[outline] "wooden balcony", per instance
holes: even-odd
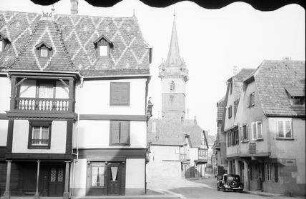
[[[20,111],[24,111],[47,112],[58,113],[69,112],[73,112],[73,100],[69,99],[51,98],[15,98],[15,103],[14,110]]]

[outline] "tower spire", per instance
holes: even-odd
[[[168,66],[180,66],[183,62],[180,56],[179,50],[178,39],[176,27],[176,15],[174,10],[174,17],[172,31],[171,39],[170,43],[169,50],[167,58],[166,63]]]

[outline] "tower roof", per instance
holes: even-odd
[[[170,43],[169,50],[166,62],[165,64],[168,66],[180,66],[184,63],[180,55],[179,50],[178,39],[176,27],[176,19],[174,15],[174,19],[173,23],[171,39]]]

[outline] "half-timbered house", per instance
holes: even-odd
[[[150,48],[142,37],[136,17],[106,17],[73,15],[57,15],[4,11],[0,11],[0,150],[0,193],[5,199],[13,195],[25,196],[61,196],[112,195],[137,194],[145,193],[146,142],[147,102],[148,84],[149,80]]]

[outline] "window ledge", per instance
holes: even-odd
[[[258,142],[263,141],[265,140],[262,138],[257,138],[256,141],[260,141]]]
[[[276,140],[294,140],[294,138],[276,138]]]
[[[250,141],[247,139],[245,139],[240,142],[242,143],[248,143]]]

